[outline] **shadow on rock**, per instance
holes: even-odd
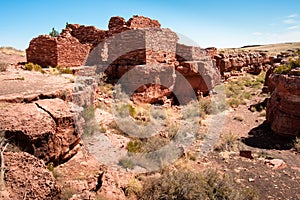
[[[264,149],[265,149],[288,150],[292,148],[293,148],[293,144],[294,138],[292,137],[285,137],[278,135],[277,135],[272,131],[269,123],[265,121],[260,125],[259,126],[252,129],[250,131],[248,134],[249,136],[245,138],[242,138],[242,142],[247,145],[252,147]]]

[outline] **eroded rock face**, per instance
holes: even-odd
[[[267,107],[267,120],[271,125],[272,130],[276,133],[284,135],[293,136],[300,136],[300,76],[288,75],[279,74],[273,73],[269,78],[270,83],[275,86],[275,88],[268,102]]]
[[[66,160],[74,154],[74,150],[80,141],[80,135],[75,126],[76,115],[73,111],[73,105],[60,99],[46,99],[44,100],[39,100],[32,103],[24,104],[4,104],[0,110],[0,130],[5,131],[5,137],[14,142],[23,150],[34,155],[38,158],[42,159],[46,162],[52,162],[57,163]]]
[[[250,73],[257,74],[259,74],[262,69],[261,67],[262,65],[271,64],[271,61],[269,57],[264,52],[260,52],[258,53],[250,53],[230,54],[221,54],[214,56],[215,61],[216,59],[216,64],[220,70],[221,73],[228,72],[232,71],[233,70],[241,71],[241,69],[246,67],[248,69],[244,69]]]
[[[29,154],[24,152],[18,153],[7,152],[4,154],[5,172],[5,186],[6,194],[0,191],[0,197],[3,197],[3,199],[47,199],[51,200],[54,199],[58,199],[61,191],[60,187],[57,183],[53,175],[47,168],[44,162]]]
[[[156,65],[144,65],[136,66],[121,77],[118,82],[121,84],[122,90],[132,97],[133,101],[147,103],[156,103],[160,101],[164,101],[172,92],[175,84],[175,70],[173,66],[166,65],[162,64]]]
[[[192,94],[188,94],[191,90],[187,87],[191,87],[198,95],[202,93],[203,94],[208,94],[210,90],[212,90],[216,85],[220,84],[221,78],[220,74],[217,68],[209,57],[205,57],[198,61],[190,61],[182,62],[176,69],[176,82],[174,91],[176,95],[177,93],[186,97],[188,97]],[[189,85],[186,84],[189,83]]]

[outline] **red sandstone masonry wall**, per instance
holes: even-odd
[[[168,29],[150,28],[152,29],[146,29],[145,33],[146,35],[146,63],[166,63],[171,64],[176,62],[176,45],[179,39],[176,33]]]
[[[179,62],[186,61],[193,61],[200,60],[204,57],[207,56],[207,52],[206,50],[199,47],[193,46],[189,46],[182,44],[177,43],[176,48],[176,57]]]
[[[36,63],[45,66],[77,66],[85,64],[84,60],[88,55],[92,60],[92,64],[112,63],[118,65],[136,65],[150,63],[172,63],[176,62],[176,44],[178,40],[177,35],[169,29],[161,29],[160,23],[156,20],[141,16],[134,16],[126,22],[124,18],[120,17],[112,17],[109,22],[109,30],[107,31],[98,29],[93,26],[85,26],[77,24],[69,24],[68,26],[58,38],[47,36],[42,36],[32,40],[27,51],[27,61]],[[84,45],[91,45],[90,50],[94,49],[89,56],[88,47]],[[155,30],[151,30],[153,27]]]
[[[72,36],[78,39],[80,43],[87,44],[85,43],[92,44],[94,48],[96,46],[106,38],[107,38],[107,31],[103,30],[101,30],[93,26],[87,26],[76,24],[69,24],[67,28],[70,32]]]
[[[142,29],[134,29],[119,33],[112,36],[107,39],[104,43],[100,45],[102,47],[96,47],[91,53],[88,60],[88,65],[102,64],[106,62],[109,66],[110,64],[123,66],[126,65],[138,65],[158,63],[166,63],[171,64],[176,62],[176,45],[178,38],[176,34],[169,29],[147,28]]]
[[[26,52],[27,62],[30,62],[38,64],[42,66],[57,66],[57,55],[58,57],[57,48],[57,39],[48,35],[41,35],[31,40],[29,47],[29,48],[26,49]]]
[[[146,46],[145,37],[145,31],[140,29],[136,29],[138,30],[129,30],[112,36],[106,40],[107,44],[108,44],[107,49],[108,47],[108,64],[112,63],[116,65],[137,65],[146,64],[146,57],[145,50]]]
[[[90,50],[90,45],[86,44],[81,44],[78,40],[67,33],[58,37],[52,37],[47,35],[43,35],[36,38],[31,41],[28,49],[26,49],[27,62],[31,62],[43,66],[43,67],[50,66],[54,67],[59,65],[64,67],[69,66],[78,66],[82,65],[85,61]]]
[[[159,20],[154,20],[147,17],[135,15],[127,21],[127,26],[131,28],[161,28],[161,24],[157,21]]]
[[[57,40],[57,45],[58,59],[57,64],[64,67],[69,66],[80,66],[85,62],[90,51],[91,47],[89,44],[81,44],[78,40],[67,33],[64,37],[58,37]]]

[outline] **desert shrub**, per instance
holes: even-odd
[[[250,100],[252,98],[252,94],[249,92],[245,92],[242,94],[243,98]]]
[[[89,136],[93,135],[94,132],[100,129],[100,128],[96,121],[95,120],[95,108],[94,106],[90,106],[90,107],[85,108],[83,112],[83,117],[85,121],[83,128],[83,136]]]
[[[73,70],[69,67],[68,66],[65,68],[60,67],[62,66],[56,66],[55,69],[58,70],[59,73],[64,74],[73,74]]]
[[[31,70],[43,73],[45,73],[45,72],[40,65],[32,63],[26,63],[25,65],[25,69],[29,71],[33,71]]]
[[[291,71],[291,67],[288,65],[282,65],[274,69],[274,72],[278,74],[287,74]]]
[[[300,68],[300,60],[299,58],[295,60],[290,60],[288,64],[282,65],[274,69],[274,72],[278,74],[288,74],[291,70],[296,68]]]
[[[199,103],[200,113],[203,113],[208,114],[208,115],[212,113],[213,112],[212,110],[211,101],[212,100],[203,98],[199,100]]]
[[[242,99],[235,98],[231,98],[227,100],[227,105],[231,107],[235,108],[242,104],[245,104],[245,101]]]
[[[227,98],[239,96],[237,95],[241,94],[244,89],[244,88],[243,84],[240,84],[240,82],[230,82],[230,83],[226,85],[225,93]]]
[[[7,70],[8,66],[8,64],[6,63],[2,63],[1,61],[0,66],[0,72],[5,72]]]
[[[135,178],[133,178],[129,180],[124,189],[124,192],[126,196],[130,196],[139,194],[142,190],[143,188],[141,182]]]
[[[238,138],[235,134],[230,131],[229,133],[225,134],[223,134],[220,138],[218,143],[216,144],[215,149],[217,151],[233,151],[237,149],[238,142]]]
[[[100,129],[99,129],[101,133],[105,133],[107,130],[107,129],[102,123],[100,126]]]
[[[49,35],[53,37],[58,37],[59,36],[59,32],[56,30],[55,29],[53,26],[51,33],[50,31]]]
[[[221,175],[217,170],[207,170],[202,172],[198,172],[190,170],[180,169],[182,170],[167,170],[163,172],[161,178],[148,178],[145,182],[142,192],[138,193],[138,198],[144,200],[150,200],[163,199],[168,200],[179,199],[183,200],[206,199],[228,199],[232,200],[243,199],[257,199],[257,194],[255,190],[249,191],[244,190],[235,183],[232,178],[225,174]]]
[[[297,152],[300,153],[300,137],[297,137],[294,142],[294,147]]]
[[[128,117],[128,114],[132,117],[134,118],[136,115],[136,111],[134,107],[133,105],[132,107],[132,105],[128,103],[129,104],[123,104],[117,107],[116,110],[117,114],[121,117]]]
[[[127,147],[128,152],[135,153],[140,151],[141,150],[142,142],[139,140],[136,140],[128,142]]]
[[[59,175],[55,169],[54,168],[53,163],[48,163],[47,165],[47,169],[52,173],[55,179],[56,179],[60,176]]]
[[[129,158],[123,158],[119,160],[119,165],[125,168],[132,169],[133,169],[135,165],[133,161]]]
[[[169,138],[165,138],[158,136],[153,136],[143,140],[141,146],[141,152],[146,153],[153,152],[160,149],[164,146],[168,144],[170,141],[170,139]]]
[[[265,151],[262,151],[258,152],[258,156],[259,158],[270,159],[268,160],[274,159],[274,156],[271,155]]]

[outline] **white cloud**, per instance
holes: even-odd
[[[287,18],[293,18],[298,17],[298,14],[295,13],[295,14],[288,15]]]
[[[263,35],[263,33],[259,32],[253,32],[252,35],[259,36]]]
[[[293,24],[297,23],[297,21],[293,19],[287,19],[282,21],[284,22],[282,23],[289,24]]]
[[[291,26],[286,29],[291,30],[292,30],[300,28],[300,26],[298,25],[294,25],[296,26]]]

